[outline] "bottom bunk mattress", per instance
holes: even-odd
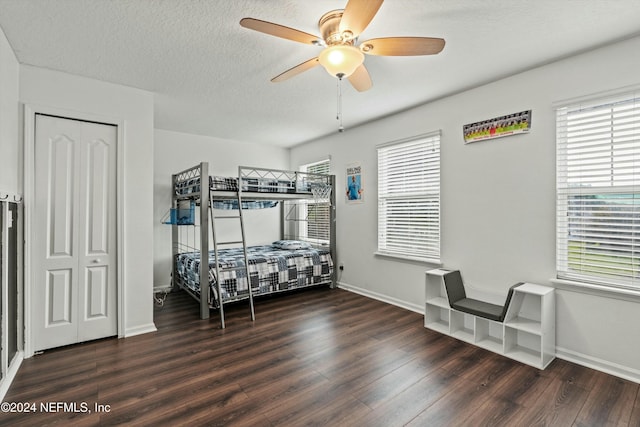
[[[310,248],[306,248],[289,250],[270,245],[248,247],[249,272],[253,295],[263,295],[330,282],[333,271],[333,264],[329,250]],[[244,268],[237,269],[245,265],[243,248],[218,249],[221,292],[223,302],[238,300],[248,297],[248,289],[246,273]],[[176,268],[181,284],[199,295],[200,287],[200,252],[188,252],[177,255]],[[215,265],[216,261],[214,251],[209,251],[209,277],[210,295],[209,306],[219,307]]]

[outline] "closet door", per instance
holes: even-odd
[[[34,351],[110,336],[117,334],[116,280],[116,149],[117,127],[42,115],[36,115],[35,136],[35,196],[34,201],[32,257],[33,272],[32,281],[33,345]]]

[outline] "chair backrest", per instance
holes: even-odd
[[[445,286],[450,306],[459,301],[466,298],[464,287],[460,272],[459,270],[455,270],[447,273],[443,276]]]
[[[504,304],[502,312],[500,317],[500,321],[504,321],[511,300],[513,295],[514,291],[515,288],[523,284],[524,284],[524,282],[520,282],[513,285],[509,288],[508,294]]]

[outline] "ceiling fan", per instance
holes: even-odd
[[[372,82],[368,72],[363,63],[365,55],[396,56],[412,56],[438,54],[444,47],[445,43],[444,39],[427,37],[390,37],[370,39],[357,44],[359,36],[369,24],[382,4],[384,0],[348,0],[344,10],[334,10],[326,13],[319,19],[318,26],[322,37],[277,24],[252,18],[243,18],[239,23],[243,27],[278,37],[302,43],[325,47],[318,56],[301,63],[271,79],[272,82],[281,82],[319,65],[323,66],[329,74],[342,80],[345,76],[356,90],[365,91],[371,88]]]

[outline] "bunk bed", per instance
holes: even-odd
[[[333,262],[336,258],[335,195],[335,176],[330,175],[240,166],[237,177],[210,176],[207,161],[172,176],[173,198],[171,212],[173,259],[173,286],[184,290],[200,302],[200,318],[209,318],[211,309],[218,309],[220,313],[221,327],[225,327],[224,304],[246,299],[250,301],[251,319],[255,319],[253,297],[313,286],[327,285],[334,288],[336,284]],[[270,245],[246,246],[243,210],[280,207],[280,239]],[[324,206],[322,219],[327,221],[325,239],[300,238],[301,225],[309,219],[303,215],[319,206]],[[216,232],[216,224],[224,220],[239,220],[241,239],[234,241],[221,241]],[[185,245],[180,238],[181,225],[190,225],[199,230],[193,245]]]

